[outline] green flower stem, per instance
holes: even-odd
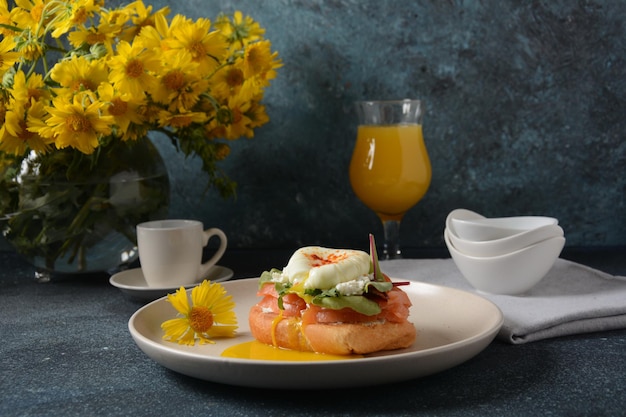
[[[58,256],[63,256],[72,244],[74,248],[68,260],[73,261],[77,255],[81,255],[79,263],[84,263],[84,254],[82,242],[84,237],[83,231],[92,228],[94,223],[92,213],[96,211],[101,211],[109,205],[109,200],[101,197],[91,196],[80,209],[77,214],[68,227],[66,235],[71,236],[61,247]],[[94,194],[102,193],[109,184],[99,184],[95,189]]]

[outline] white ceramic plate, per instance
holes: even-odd
[[[110,284],[118,288],[123,292],[133,297],[151,301],[174,292],[180,288],[180,286],[158,288],[148,287],[140,267],[120,272],[111,276],[109,280]],[[232,270],[222,266],[216,265],[210,269],[206,277],[202,278],[199,282],[203,279],[207,279],[213,282],[222,282],[230,279],[235,274]],[[198,284],[195,283],[183,287],[190,288]]]
[[[222,357],[221,353],[230,346],[253,340],[249,330],[247,317],[250,307],[260,300],[256,296],[258,278],[226,282],[222,284],[237,304],[235,310],[239,323],[237,337],[217,340],[215,344],[189,347],[162,340],[161,322],[175,317],[175,310],[163,297],[139,309],[129,320],[129,330],[138,347],[151,358],[165,367],[182,374],[209,381],[234,385],[262,388],[313,389],[364,386],[403,381],[428,375],[453,367],[473,357],[485,348],[497,334],[503,322],[503,317],[498,307],[489,301],[475,294],[455,289],[415,282],[401,288],[408,293],[413,304],[410,317],[419,332],[413,347],[400,350],[383,352],[357,359],[300,362],[253,360]]]

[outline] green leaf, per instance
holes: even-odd
[[[381,308],[377,303],[362,296],[340,296],[336,297],[318,296],[313,299],[313,304],[326,308],[337,310],[345,308],[350,308],[357,312],[368,316],[372,316],[381,313]]]
[[[277,272],[281,272],[281,271],[275,268],[273,268],[269,271],[265,271],[261,274],[259,282],[259,289],[265,284],[269,282],[273,282],[272,277],[273,273]]]
[[[391,290],[393,288],[393,284],[392,282],[384,281],[370,281],[366,286],[366,291],[369,286],[373,286],[375,288],[379,291],[383,292],[387,292]]]

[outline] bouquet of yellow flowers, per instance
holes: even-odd
[[[255,129],[269,121],[262,101],[265,88],[269,85],[281,63],[258,23],[240,12],[219,16],[212,21],[206,18],[190,19],[180,14],[168,19],[169,7],[154,11],[140,0],[118,8],[106,8],[103,0],[17,0],[10,10],[6,0],[0,1],[0,215],[14,225],[7,233],[15,235],[18,221],[22,226],[36,219],[38,229],[21,236],[35,246],[49,244],[53,237],[48,232],[38,244],[35,239],[45,231],[55,229],[59,235],[58,219],[46,224],[47,213],[65,209],[69,200],[78,206],[76,211],[62,215],[72,217],[72,233],[80,237],[94,229],[95,222],[85,222],[85,211],[99,211],[111,201],[98,200],[98,205],[88,196],[88,209],[75,195],[60,200],[61,189],[38,197],[35,192],[16,194],[15,190],[26,185],[22,179],[26,174],[86,182],[108,173],[100,168],[147,139],[147,132],[157,131],[167,135],[178,151],[201,158],[203,171],[208,175],[208,186],[213,187],[224,197],[233,196],[237,185],[217,165],[230,154],[229,141],[243,137],[252,138]],[[80,248],[82,243],[60,239],[59,247],[44,256],[54,259],[71,246]],[[126,230],[141,219],[140,213],[133,217],[126,207]],[[32,211],[43,206],[42,199],[56,207]],[[32,209],[26,218],[17,218],[27,209]],[[160,204],[154,199],[151,211]]]

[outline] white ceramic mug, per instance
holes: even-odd
[[[204,229],[202,221],[178,219],[176,220],[159,220],[142,223],[136,226],[139,257],[142,271],[148,287],[174,287],[194,284],[204,277],[223,255],[227,246],[227,238],[223,231],[217,228]],[[220,237],[220,244],[215,254],[206,262],[202,263],[203,248],[208,244],[209,239],[214,236]]]

